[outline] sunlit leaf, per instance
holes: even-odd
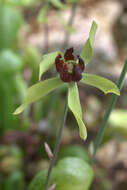
[[[58,78],[51,78],[53,79],[49,79],[38,83],[30,87],[27,91],[27,93],[25,101],[20,107],[18,107],[14,113],[14,114],[18,114],[22,112],[28,104],[30,104],[38,100],[43,97],[49,93],[63,84],[65,84]]]
[[[82,112],[80,103],[78,90],[77,85],[76,83],[71,83],[70,85],[69,83],[69,87],[68,100],[68,105],[70,109],[74,115],[77,121],[79,127],[80,133],[80,137],[85,140],[87,136],[87,133],[85,125],[82,120]]]
[[[89,85],[93,86],[100,89],[101,90],[106,94],[109,93],[113,93],[117,95],[121,95],[120,94],[118,87],[111,81],[103,77],[96,75],[92,74],[88,74],[84,73],[86,74],[82,74],[82,78],[81,82],[82,82]]]
[[[63,54],[59,51],[57,51],[52,53],[46,54],[42,57],[42,60],[40,64],[39,71],[39,80],[41,77],[41,75],[49,69],[51,68],[55,61],[56,56],[60,53]]]
[[[82,50],[81,54],[80,54],[83,59],[85,63],[86,66],[91,60],[93,56],[93,50],[94,40],[97,28],[97,25],[95,21],[93,21],[89,35],[89,37],[84,46]]]
[[[47,3],[46,5],[42,7],[38,15],[37,19],[39,23],[44,23],[42,24],[47,23],[47,19],[49,6]]]

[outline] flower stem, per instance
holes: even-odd
[[[60,128],[58,132],[58,135],[56,141],[56,145],[54,150],[53,157],[50,164],[48,171],[48,173],[46,181],[46,190],[48,190],[50,182],[51,174],[53,168],[55,164],[57,157],[60,146],[61,138],[62,138],[62,134],[66,119],[68,108],[68,92],[67,94],[64,108],[63,116],[61,122]]]
[[[106,127],[107,127],[107,123],[110,115],[114,107],[118,97],[117,95],[113,94],[112,97],[109,107],[108,107],[103,120],[100,128],[97,134],[94,144],[94,148],[92,158],[92,163],[94,162],[96,153],[102,141]],[[120,91],[123,85],[124,80],[127,70],[127,60],[126,60],[123,68],[118,82],[118,87]]]
[[[44,53],[48,53],[49,49],[49,34],[48,21],[47,22],[44,26],[44,44],[45,46]]]
[[[74,3],[72,7],[70,19],[69,18],[68,25],[70,26],[74,25],[73,24],[76,13],[77,3]],[[65,38],[63,46],[63,50],[65,50],[67,48],[69,41],[70,35],[71,34],[66,31],[65,36]]]

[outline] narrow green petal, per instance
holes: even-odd
[[[86,127],[84,123],[81,118],[80,119],[76,113],[72,111],[77,121],[79,127],[79,131],[80,137],[84,140],[86,140],[87,136],[87,132]]]
[[[50,54],[45,54],[42,58],[42,60],[39,67],[39,81],[40,79],[42,74],[52,67],[52,66],[55,62],[55,58],[59,55],[57,54],[63,54],[59,51],[55,51],[57,52],[48,53]]]
[[[76,83],[70,83],[69,85],[68,100],[68,105],[70,109],[74,115],[77,121],[79,127],[80,133],[80,137],[85,140],[87,137],[87,133],[85,125],[82,120],[82,111],[79,98],[78,88]]]
[[[14,114],[18,114],[22,112],[26,107],[27,105],[32,103],[38,100],[43,97],[49,93],[63,84],[65,84],[60,80],[62,79],[56,78],[51,78],[53,79],[49,79],[38,83],[30,87],[27,91],[26,99],[24,103],[19,107],[18,107],[14,113]]]
[[[16,115],[21,114],[19,113],[23,112],[27,105],[25,104],[23,104],[17,108],[13,114]]]
[[[93,47],[94,43],[95,35],[97,30],[97,26],[98,27],[96,22],[94,21],[93,20],[92,26],[90,30],[89,37],[92,47]]]
[[[100,89],[101,90],[106,94],[109,93],[113,93],[117,95],[121,95],[120,94],[118,87],[114,84],[116,83],[114,83],[108,79],[105,78],[97,75],[91,74],[82,74],[82,78],[81,82],[95,87]]]
[[[93,50],[94,40],[97,29],[97,25],[95,21],[93,21],[89,35],[89,37],[84,46],[81,52],[81,54],[80,54],[85,63],[86,66],[91,60],[93,56]]]

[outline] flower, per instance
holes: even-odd
[[[80,83],[84,83],[98,88],[104,92],[105,94],[109,93],[113,93],[117,95],[121,95],[120,94],[118,87],[111,81],[107,79],[97,75],[85,73],[83,73],[84,70],[86,65],[90,62],[93,56],[93,49],[94,39],[97,28],[97,23],[93,22],[89,35],[89,37],[84,46],[80,54],[75,58],[73,54],[73,48],[71,48],[67,49],[63,56],[63,53],[59,51],[51,53],[44,55],[41,64],[40,62],[39,79],[40,79],[43,73],[47,71],[49,69],[55,64],[57,72],[58,72],[60,76],[49,79],[39,82],[28,89],[25,101],[24,102],[21,106],[17,108],[14,114],[18,114],[22,112],[26,107],[27,105],[36,101],[43,97],[55,89],[65,84],[66,83],[67,84],[68,92],[68,106],[74,115],[77,121],[79,127],[80,137],[85,140],[87,136],[87,133],[85,125],[83,121],[82,111],[80,103],[78,88],[78,82]]]
[[[82,72],[83,72],[85,67],[83,59],[78,54],[77,59],[76,61],[75,58],[73,54],[73,48],[69,48],[71,49],[67,49],[63,57],[62,56],[60,53],[57,57],[56,56],[55,63],[57,72],[59,72],[61,80],[64,82],[79,82],[81,80],[82,76]]]

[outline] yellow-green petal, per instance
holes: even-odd
[[[50,69],[55,62],[55,58],[59,55],[57,54],[63,54],[59,51],[54,52],[50,53],[44,55],[42,58],[42,60],[39,67],[39,81],[41,77],[43,73],[44,73],[49,69]]]
[[[120,92],[118,88],[115,83],[114,83],[108,79],[105,78],[94,74],[88,74],[84,73],[83,75],[82,73],[82,78],[81,82],[86,84],[89,85],[93,86],[101,90],[106,94],[109,93],[113,93],[117,95],[120,95]]]
[[[97,28],[97,25],[95,21],[93,21],[89,35],[89,37],[84,46],[82,50],[80,55],[84,61],[85,63],[86,66],[91,60],[93,56],[93,50],[94,40]]]
[[[68,105],[70,109],[74,115],[77,121],[79,128],[80,132],[80,136],[84,141],[87,137],[87,133],[85,125],[82,120],[82,111],[80,102],[79,97],[78,88],[76,83],[71,83],[69,84],[68,95]]]
[[[38,83],[30,87],[27,91],[27,93],[25,101],[20,107],[18,107],[14,113],[14,114],[18,114],[22,112],[26,107],[27,105],[32,103],[40,99],[55,89],[59,87],[64,84],[61,80],[60,78],[51,78],[53,79],[49,79]]]

